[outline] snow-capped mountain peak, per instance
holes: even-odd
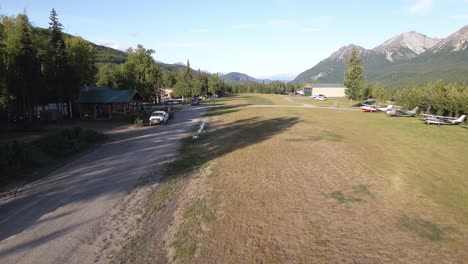
[[[388,52],[394,52],[402,48],[406,48],[418,55],[437,44],[441,39],[437,39],[431,38],[423,34],[413,31],[409,31],[411,32],[406,32],[393,37],[389,39],[382,44],[374,48],[373,50],[379,52],[383,53]]]

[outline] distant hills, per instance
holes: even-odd
[[[468,82],[468,25],[444,39],[435,39],[413,31],[400,34],[391,38],[373,49],[366,49],[360,46],[352,44],[343,47],[313,67],[298,75],[292,82],[296,84],[300,83],[321,82],[343,82],[346,60],[349,56],[353,48],[357,49],[363,62],[368,80],[381,82],[387,85],[404,85],[411,81],[420,82],[442,79],[449,81]]]
[[[258,79],[257,79],[246,74],[237,72],[231,72],[229,73],[220,75],[219,77],[223,80],[227,82],[235,82],[246,83],[250,82],[257,83],[262,83],[266,84],[270,83],[274,81],[282,81],[284,80]]]
[[[231,73],[223,74],[220,77],[220,78],[225,81],[232,82],[257,82],[257,79],[254,78],[246,74],[237,72],[229,72]]]
[[[118,64],[125,63],[126,59],[126,53],[120,50],[115,49],[90,42],[94,47],[96,51],[96,63],[101,64],[107,63]],[[273,80],[265,79],[257,79],[246,74],[242,73],[235,72],[231,72],[226,74],[219,74],[219,77],[223,80],[229,82],[239,82],[246,83],[244,82],[269,83]],[[182,62],[177,62],[173,64],[164,63],[160,61],[156,61],[156,63],[165,69],[169,71],[177,71],[182,68],[186,68],[186,64]],[[210,74],[210,72],[203,70],[200,71],[204,73]],[[71,38],[71,35],[66,36]]]
[[[92,42],[88,41],[95,49],[96,53],[96,62],[99,66],[99,64],[104,64],[108,63],[113,64],[122,64],[126,62],[127,56],[125,52],[120,50],[115,49],[101,45],[96,44]],[[185,68],[186,67],[183,63],[179,64],[172,64],[164,63],[156,60],[156,64],[169,71],[177,71],[181,68]],[[34,28],[41,34],[47,34],[48,29],[38,28]],[[63,32],[65,38],[70,38],[75,36]]]

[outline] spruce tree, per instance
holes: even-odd
[[[68,78],[71,74],[67,58],[66,47],[62,33],[63,25],[58,21],[58,17],[56,11],[52,9],[50,17],[49,27],[50,33],[48,49],[46,53],[46,64],[45,71],[50,99],[56,98],[60,108],[62,107],[62,103],[72,99],[76,95],[73,91],[72,87],[69,87],[68,82]]]
[[[186,87],[188,88],[189,92],[190,99],[193,95],[193,83],[192,85],[193,77],[190,68],[190,64],[189,60],[187,60],[187,64],[186,81]]]
[[[347,61],[347,68],[344,75],[344,84],[346,88],[345,93],[348,99],[353,100],[361,99],[360,98],[362,94],[361,91],[365,83],[364,67],[363,66],[357,50],[353,49],[350,56]]]
[[[21,47],[18,55],[15,59],[15,63],[17,66],[17,74],[16,72],[17,81],[15,87],[16,110],[22,112],[29,112],[32,116],[33,112],[33,107],[38,103],[42,88],[42,81],[41,64],[38,58],[37,51],[34,46],[32,40],[32,29],[28,17],[24,14],[18,15],[18,19],[20,34],[20,45]]]

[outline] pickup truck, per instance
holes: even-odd
[[[154,111],[151,115],[149,119],[149,124],[150,126],[156,124],[166,124],[169,118],[169,114],[167,112],[163,111]]]

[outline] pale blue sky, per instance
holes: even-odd
[[[214,72],[243,72],[258,78],[264,78],[279,74],[295,75],[310,68],[342,46],[352,43],[371,49],[397,34],[413,30],[434,37],[446,37],[468,24],[468,0],[411,0],[377,1],[373,0],[353,1],[339,1],[333,0],[323,1],[299,0],[243,1],[179,1],[153,1],[149,0],[119,1],[84,0],[76,1],[52,0],[0,0],[0,15],[15,15],[25,10],[33,24],[40,27],[47,27],[51,8],[55,8],[64,27],[64,32],[81,36],[93,42],[123,50],[129,47],[134,47],[139,43],[156,51],[155,59],[168,63],[183,62],[189,59],[193,67]]]

